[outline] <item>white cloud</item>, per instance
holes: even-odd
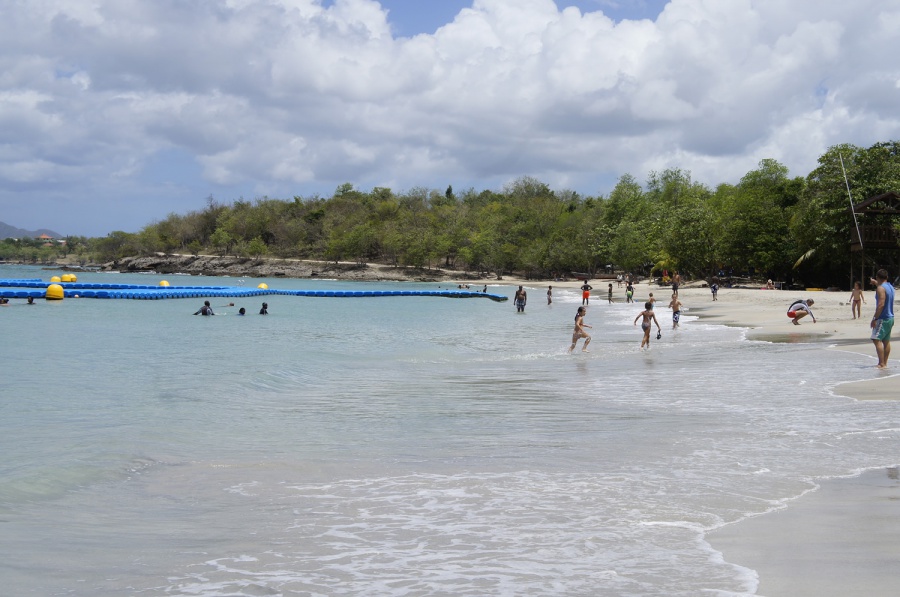
[[[5,218],[47,216],[21,207],[23,193],[38,197],[65,183],[74,212],[91,212],[91,198],[131,193],[160,201],[160,214],[197,208],[211,191],[234,192],[226,201],[251,188],[287,196],[327,192],[346,180],[364,188],[389,183],[396,188],[492,187],[524,174],[586,193],[608,192],[610,181],[627,172],[642,178],[651,169],[681,167],[708,184],[735,180],[767,156],[783,161],[794,175],[805,175],[829,145],[848,142],[864,146],[900,135],[900,67],[891,53],[900,19],[900,0],[847,2],[835,0],[672,0],[657,20],[614,22],[600,12],[560,11],[552,0],[477,0],[434,34],[392,39],[386,12],[375,0],[337,0],[327,8],[316,0],[199,0],[195,2],[119,0],[0,0],[0,76],[0,201],[17,205]],[[152,167],[154,156],[175,151],[196,163],[203,179],[172,186],[166,170]],[[168,203],[159,187],[179,190]],[[129,227],[116,221],[100,225],[108,229]],[[49,226],[33,219],[15,225]]]

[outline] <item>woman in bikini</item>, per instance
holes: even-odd
[[[643,332],[643,338],[641,344],[641,349],[643,349],[646,345],[649,349],[651,322],[655,323],[659,332],[662,332],[659,324],[652,309],[653,305],[649,302],[645,302],[645,310],[638,314],[634,321],[634,325],[636,325],[638,320],[639,319],[643,318],[641,325]]]
[[[583,318],[586,312],[585,306],[582,306],[578,308],[575,318],[575,323],[571,346],[570,347],[568,352],[570,353],[574,350],[579,339],[584,338],[585,340],[583,345],[582,352],[589,352],[587,348],[591,340],[591,336],[585,332],[584,327],[591,328],[592,326],[583,323]]]
[[[863,291],[862,292],[861,283],[858,281],[855,283],[850,297],[853,319],[861,318],[861,303],[865,303]]]

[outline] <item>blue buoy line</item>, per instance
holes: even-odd
[[[134,299],[150,300],[211,297],[228,298],[243,298],[270,295],[279,295],[305,297],[340,297],[344,298],[406,296],[430,296],[452,298],[486,298],[500,302],[508,300],[506,296],[467,290],[370,290],[360,291],[338,290],[287,290],[218,286],[159,286],[112,283],[46,282],[39,279],[0,279],[0,298],[45,298],[47,287],[53,284],[61,286],[65,298]]]

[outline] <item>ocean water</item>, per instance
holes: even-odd
[[[688,312],[673,333],[668,309],[658,309],[664,337],[640,352],[640,330],[631,324],[641,306],[592,301],[586,320],[594,337],[591,354],[566,354],[580,293],[555,289],[554,304],[546,305],[546,285],[534,285],[524,315],[509,302],[429,297],[211,299],[217,317],[192,317],[200,299],[150,301],[79,299],[0,307],[0,585],[6,595],[229,595],[483,596],[488,595],[743,595],[756,591],[756,572],[724,559],[705,539],[709,530],[781,508],[816,487],[816,480],[897,464],[900,451],[900,402],[858,402],[833,394],[836,383],[874,377],[871,357],[828,350],[822,345],[748,342],[742,329],[708,325]],[[440,285],[167,276],[170,283],[268,285],[273,288],[393,289],[398,286],[435,289]],[[79,274],[79,280],[156,284],[162,275]],[[0,266],[0,278],[44,277],[54,274],[35,268]],[[491,283],[489,291],[512,296],[514,287]],[[263,299],[269,304],[269,316],[256,315]]]

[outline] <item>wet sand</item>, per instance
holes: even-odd
[[[819,489],[799,498],[784,510],[755,517],[714,531],[706,537],[715,549],[722,551],[726,560],[756,570],[759,578],[757,594],[769,597],[876,597],[900,594],[900,482],[897,468],[868,471],[857,477],[821,481]]]

